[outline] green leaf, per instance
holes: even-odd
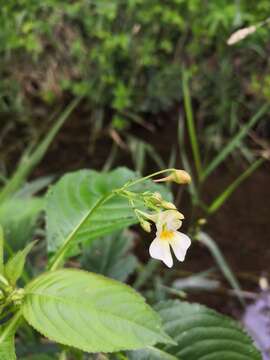
[[[17,281],[21,276],[23,272],[26,259],[27,256],[32,249],[35,243],[36,242],[31,242],[33,243],[28,244],[24,249],[16,253],[15,255],[11,257],[5,266],[4,269],[5,276],[11,285],[15,286]]]
[[[62,344],[78,348],[87,352],[110,352],[128,349],[137,349],[160,342],[170,342],[170,338],[162,331],[160,317],[146,304],[143,298],[128,286],[100,275],[72,269],[65,269],[46,273],[37,278],[26,287],[26,293],[22,307],[23,314],[28,323],[41,333],[50,339]]]
[[[47,232],[48,248],[49,252],[55,252],[65,241],[69,236],[73,236],[72,240],[74,244],[84,243],[88,244],[95,239],[137,223],[137,219],[126,199],[115,196],[100,207],[93,213],[88,220],[87,216],[99,199],[108,194],[113,190],[122,187],[126,182],[136,179],[137,175],[129,169],[123,168],[119,168],[110,172],[102,173],[92,170],[83,170],[65,175],[56,185],[51,188],[48,194],[46,210],[47,214]],[[169,202],[171,199],[171,195],[163,186],[155,184],[151,181],[146,181],[131,188],[135,191],[144,191],[148,190],[160,192]]]
[[[82,265],[84,269],[105,275],[120,281],[126,281],[129,275],[134,272],[138,262],[135,256],[128,253],[133,244],[133,238],[132,234],[127,232],[121,233],[118,232],[114,234],[101,239],[95,240],[89,249],[83,252]]]
[[[0,359],[3,360],[16,360],[15,348],[14,341],[14,334],[10,335],[5,339],[3,343],[1,343],[0,350]],[[1,335],[3,327],[0,327],[0,335]]]
[[[161,350],[174,356],[178,359],[187,360],[248,360],[261,360],[262,358],[259,352],[254,346],[252,341],[237,322],[212,310],[198,304],[191,304],[176,300],[163,302],[157,305],[156,309],[161,316],[164,322],[165,329],[170,336],[177,342],[176,346],[167,345]]]
[[[2,226],[0,224],[0,275],[2,275],[4,270],[4,235]]]
[[[27,198],[23,199],[17,198],[6,200],[0,207],[0,223],[4,229],[5,239],[8,245],[15,251],[24,248],[27,242],[28,242],[32,239],[33,233],[38,216],[40,212],[44,206],[44,200],[40,198]]]

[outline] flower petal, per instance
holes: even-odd
[[[185,217],[179,211],[175,210],[167,210],[158,213],[156,224],[158,234],[162,231],[164,224],[169,230],[173,231],[176,230],[180,228],[182,224],[181,220]]]
[[[173,250],[176,257],[179,261],[184,261],[186,254],[186,253],[188,249],[191,244],[191,241],[189,237],[183,233],[179,232],[175,232],[175,235],[169,242]]]
[[[172,256],[170,250],[169,242],[162,240],[157,237],[152,241],[152,242],[149,249],[150,256],[155,259],[162,260],[168,267],[172,267],[173,263],[173,262]]]

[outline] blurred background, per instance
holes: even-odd
[[[97,0],[75,0],[71,1],[51,0],[6,1],[2,6],[0,14],[1,31],[0,36],[1,66],[0,71],[0,168],[2,185],[7,184],[10,178],[31,159],[31,163],[26,172],[29,179],[45,179],[49,176],[56,178],[66,172],[84,168],[92,168],[105,171],[118,166],[127,166],[144,174],[168,167],[184,168],[192,173],[193,183],[186,191],[173,187],[179,209],[186,214],[186,226],[202,226],[212,242],[205,239],[196,243],[189,251],[186,262],[177,266],[174,275],[178,279],[189,277],[190,283],[176,283],[178,289],[192,288],[190,298],[237,317],[240,313],[233,288],[235,278],[242,286],[241,298],[254,300],[259,292],[268,290],[266,279],[269,275],[270,241],[270,168],[269,164],[270,112],[270,32],[268,21],[270,14],[270,0]],[[226,42],[234,32],[244,28],[251,34],[231,45]],[[144,247],[135,243],[135,253],[143,264],[148,260],[147,240]],[[166,270],[162,267],[155,283],[158,288]],[[224,263],[213,244],[217,244],[227,263]]]

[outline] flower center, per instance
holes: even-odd
[[[160,235],[160,239],[164,240],[168,240],[173,238],[174,234],[174,232],[166,229],[163,229]]]

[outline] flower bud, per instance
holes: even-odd
[[[158,179],[154,181],[156,182],[174,182],[180,184],[189,184],[191,181],[191,176],[186,172],[187,171],[174,169],[171,173],[171,174],[164,178]]]
[[[170,210],[176,210],[176,207],[173,203],[165,201],[162,201],[160,205],[165,209]]]
[[[160,193],[156,192],[154,192],[151,196],[151,200],[153,204],[158,205],[163,201],[162,196]]]
[[[191,181],[191,177],[187,172],[183,170],[179,170],[175,169],[175,171],[174,171],[168,176],[169,180],[175,182],[179,184],[189,184]]]
[[[151,224],[147,221],[141,218],[140,219],[140,224],[143,229],[144,230],[149,233],[151,232]]]

